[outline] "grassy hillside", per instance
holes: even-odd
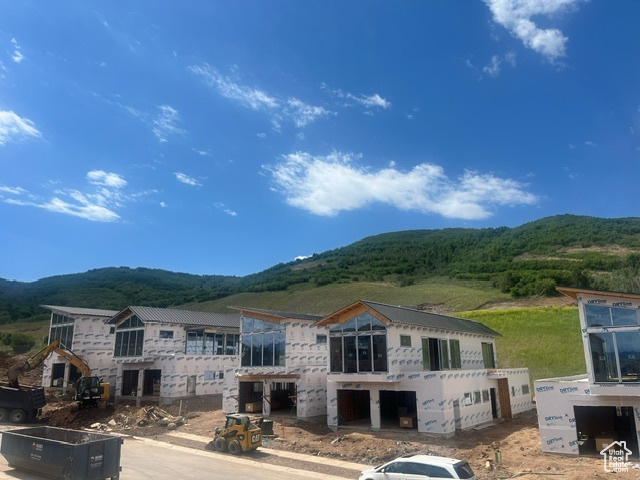
[[[357,298],[366,298],[397,304],[445,303],[452,310],[475,309],[480,303],[475,296],[499,297],[503,295],[519,298],[554,295],[556,285],[640,293],[640,218],[608,219],[563,215],[541,219],[515,228],[421,230],[387,233],[366,238],[347,246],[314,255],[307,259],[276,265],[262,272],[242,277],[211,275],[193,275],[146,268],[104,268],[77,274],[51,277],[30,283],[15,282],[0,279],[0,324],[21,321],[44,320],[46,315],[39,305],[48,304],[120,310],[132,304],[162,307],[205,304],[200,308],[217,308],[221,305],[256,303],[274,308],[320,312],[334,309]],[[464,287],[472,287],[481,293],[458,291]],[[436,285],[449,285],[450,293],[438,289]]]
[[[489,310],[460,313],[459,316],[477,320],[502,334],[497,340],[497,355],[500,368],[515,367],[528,367],[532,380],[554,377],[574,375],[586,373],[586,368],[577,307],[544,307],[540,308],[516,308],[505,310]]]
[[[248,292],[240,293],[209,302],[184,304],[179,308],[228,313],[228,306],[243,306],[315,314],[327,314],[337,310],[357,300],[364,299],[405,306],[435,306],[438,310],[454,311],[473,310],[489,302],[497,302],[510,299],[508,295],[500,293],[481,282],[460,281],[443,278],[435,278],[403,288],[393,284],[363,282],[332,284],[314,288],[308,285],[296,285],[285,291],[273,292]]]

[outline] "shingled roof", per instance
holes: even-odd
[[[366,300],[359,300],[359,301],[324,318],[321,323],[325,325],[332,323],[331,318],[335,316],[336,318],[346,310],[351,308],[356,305],[361,304],[373,310],[394,324],[410,325],[470,333],[492,336],[500,336],[499,333],[480,323],[472,320],[443,315],[438,314],[406,307],[394,306]]]
[[[224,314],[218,313],[183,310],[166,308],[161,308],[138,306],[130,306],[120,312],[116,312],[109,320],[108,323],[115,324],[120,320],[134,313],[141,321],[168,324],[209,327],[239,328],[240,320],[239,315],[235,314]]]
[[[43,308],[48,309],[56,313],[65,315],[78,316],[88,316],[111,317],[119,312],[115,310],[108,310],[87,308],[73,307],[62,306],[44,305],[39,305]]]

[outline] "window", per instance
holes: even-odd
[[[490,398],[489,394],[489,390],[483,390],[482,393],[482,399],[483,403],[485,403],[489,402]]]
[[[173,339],[174,337],[174,331],[172,330],[160,330],[159,333],[159,338],[162,339]]]
[[[516,391],[515,386],[511,386],[511,396],[514,397],[516,396]]]
[[[286,326],[248,317],[243,317],[242,322],[242,332],[241,339],[242,349],[241,366],[285,366],[285,352]]]
[[[473,395],[474,404],[480,404],[481,402],[481,391],[475,391],[474,390]]]
[[[446,339],[422,338],[423,369],[434,371],[447,370],[450,368],[449,355],[449,344]]]
[[[411,336],[407,335],[400,335],[400,345],[403,347],[411,347]]]
[[[374,372],[387,372],[386,329],[385,325],[369,313],[366,312],[330,329],[330,364],[331,372],[357,373]]]
[[[227,334],[208,332],[201,330],[187,331],[186,353],[196,355],[204,354],[205,355],[237,355],[238,347],[239,335],[235,334]]]
[[[530,393],[529,386],[528,384],[523,384],[522,387],[522,394],[524,395],[528,395]]]
[[[584,313],[589,339],[592,372],[595,383],[640,383],[640,329],[638,329],[638,309],[626,308],[621,304],[614,304],[618,306],[611,307],[600,305],[584,305]]]
[[[472,393],[470,392],[464,394],[464,400],[463,404],[466,406],[468,406],[472,405]]]
[[[493,345],[492,343],[488,343],[482,342],[482,354],[483,358],[484,368],[489,369],[495,369],[495,365]]]
[[[116,326],[116,336],[115,341],[114,356],[142,356],[143,352],[144,336],[144,325],[135,314],[133,316]]]
[[[111,326],[109,330],[109,333],[110,335],[115,333],[116,328],[115,326]]]
[[[323,335],[319,334],[317,335],[316,336],[316,344],[326,344],[327,342],[327,335]]]
[[[460,341],[455,339],[449,339],[449,348],[451,356],[451,369],[461,369],[461,360]]]
[[[640,332],[636,331],[588,333],[591,353],[593,374],[595,382],[601,383],[636,382],[640,381]]]

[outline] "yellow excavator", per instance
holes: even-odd
[[[91,375],[91,369],[85,361],[72,352],[61,347],[59,340],[53,340],[44,348],[29,358],[22,364],[17,365],[11,368],[7,373],[10,387],[18,389],[20,387],[18,379],[21,374],[30,370],[38,366],[52,353],[56,353],[67,360],[78,369],[82,376],[76,383],[76,392],[75,399],[78,403],[80,409],[90,406],[97,406],[100,400],[107,400],[109,397],[109,383],[102,382],[101,378]]]

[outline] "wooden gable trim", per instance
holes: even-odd
[[[317,326],[321,326],[338,325],[344,323],[353,318],[365,312],[369,313],[385,325],[389,325],[392,323],[389,319],[378,312],[372,309],[362,302],[359,301],[327,317],[316,323]]]
[[[256,319],[266,321],[271,323],[280,324],[284,318],[279,316],[262,313],[249,310],[241,310],[241,314],[243,317],[247,317]]]

